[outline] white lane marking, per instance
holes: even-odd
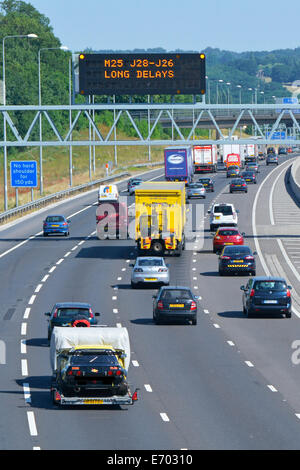
[[[212,325],[216,328],[220,328],[220,325],[219,325],[215,323]]]
[[[71,253],[71,251],[67,252],[64,256],[65,258],[69,256]]]
[[[79,247],[77,245],[75,246],[70,250],[73,251],[75,250]]]
[[[112,300],[117,300],[117,296],[112,296]]]
[[[56,266],[53,266],[49,271],[49,273],[52,273],[56,268]]]
[[[196,268],[192,268],[192,271],[196,271]]]
[[[191,260],[194,262],[192,263],[196,263],[197,260],[195,259]]]
[[[57,265],[61,264],[64,260],[62,257],[60,260],[56,262],[56,266]]]
[[[197,277],[193,277],[193,280],[197,280]]]
[[[119,328],[123,327],[122,326],[122,324],[120,323],[116,323],[116,327]]]
[[[118,313],[118,309],[113,309],[113,313],[116,313],[114,314]]]
[[[33,450],[41,450],[41,448],[39,447],[33,447]]]
[[[126,268],[122,268],[123,273],[125,270],[126,272]]]
[[[45,275],[41,281],[42,283],[46,282],[49,277],[49,274],[48,274],[46,275]]]
[[[27,353],[26,340],[24,339],[22,340],[21,341],[21,354],[25,354]]]
[[[132,365],[135,367],[139,367],[139,364],[137,360],[132,360]]]
[[[32,411],[28,411],[27,414],[28,421],[30,433],[31,436],[36,436],[38,435],[35,421],[34,412]]]
[[[119,289],[118,286],[116,286],[113,288],[115,291]]]
[[[83,240],[79,242],[78,245],[79,246],[83,244],[84,242],[85,244],[85,240]]]
[[[27,323],[23,322],[21,325],[21,335],[26,335],[27,329]]]
[[[170,420],[167,414],[165,413],[160,413],[160,415],[163,421],[165,422],[169,422]]]
[[[118,277],[117,280],[120,281],[122,280],[122,277]]]
[[[26,307],[23,318],[26,319],[28,319],[31,309],[29,306],[27,309]]]
[[[144,384],[144,386],[147,392],[152,392],[152,389],[150,385],[148,384]]]
[[[36,298],[36,295],[32,295],[28,303],[30,305],[32,305],[34,302]]]
[[[254,367],[253,363],[250,361],[245,361],[245,364],[249,367]]]
[[[277,392],[278,390],[272,385],[267,385],[269,389],[273,392]]]
[[[193,286],[195,287],[193,288],[197,290],[198,288],[198,286]]]
[[[28,376],[28,366],[27,359],[22,359],[21,362],[21,368],[22,376]]]
[[[235,343],[233,341],[229,340],[227,341],[228,345],[233,346],[235,346]]]
[[[295,413],[295,415],[299,420],[300,418],[300,414],[299,413]]]
[[[38,293],[42,287],[42,284],[40,284],[36,287],[35,292],[36,293]]]
[[[28,383],[23,383],[23,388],[24,398],[26,403],[31,403],[31,399],[30,388]]]

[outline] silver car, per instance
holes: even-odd
[[[202,183],[192,183],[190,184],[189,184],[186,190],[187,194],[187,198],[198,197],[206,198],[206,190]]]
[[[140,284],[156,284],[169,285],[169,270],[168,265],[165,264],[164,258],[160,257],[138,257],[136,260],[135,265],[131,265],[133,268],[131,276],[131,287],[136,288]]]

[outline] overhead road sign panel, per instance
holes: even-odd
[[[272,137],[269,136],[271,136],[271,132],[266,132],[266,139],[268,139],[270,138],[274,140],[282,140],[287,138],[286,132],[284,131],[277,131],[273,133]]]
[[[38,186],[37,179],[37,161],[10,161],[10,165],[11,187],[27,187],[34,188]]]
[[[184,94],[205,94],[205,54],[200,53],[138,54],[87,54],[81,53],[79,57],[79,85],[80,95],[142,95],[165,94],[175,95]]]

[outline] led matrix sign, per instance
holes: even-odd
[[[79,89],[81,95],[114,95],[126,94],[130,95],[141,94],[168,94],[172,95],[181,94],[205,94],[205,55],[196,53],[158,54],[79,54]]]

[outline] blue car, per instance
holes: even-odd
[[[43,222],[43,235],[44,237],[49,235],[50,234],[62,234],[66,236],[70,235],[69,228],[70,220],[67,220],[64,216],[58,215],[49,215]]]

